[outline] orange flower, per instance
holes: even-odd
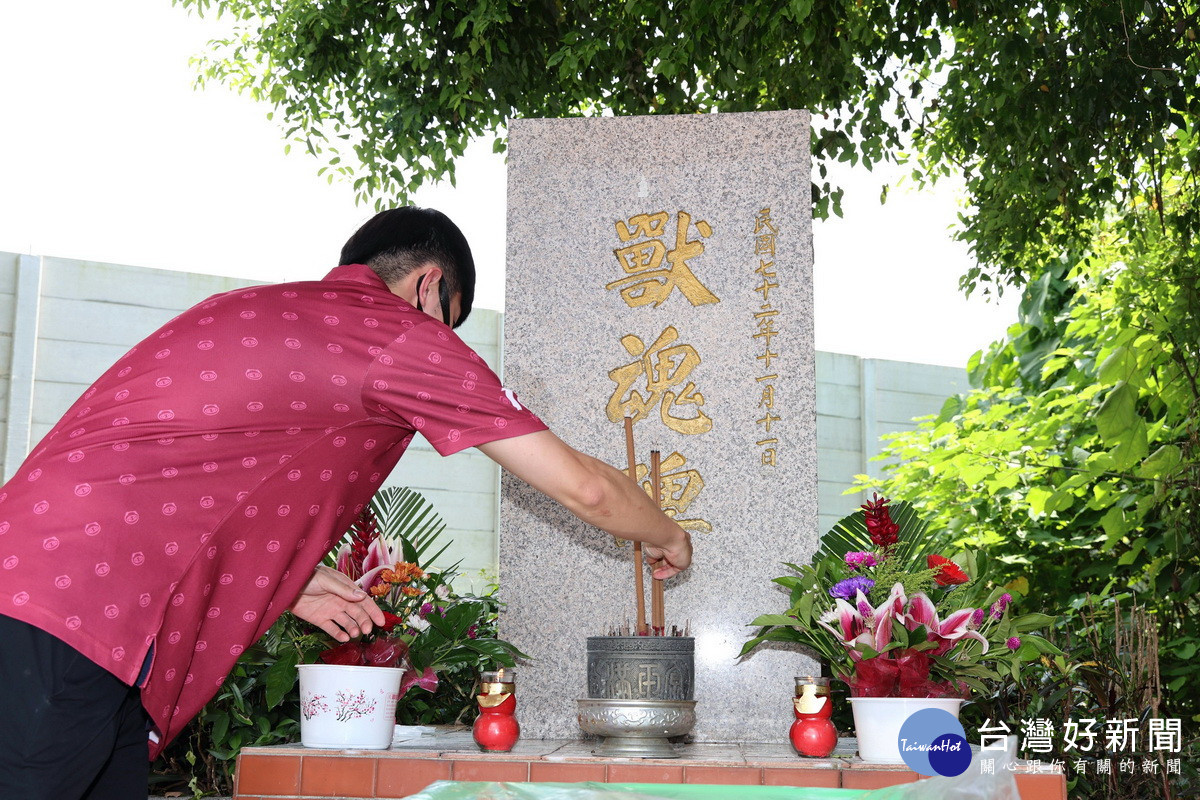
[[[374,597],[381,597],[385,595],[390,591],[391,587],[388,583],[378,583],[369,588],[369,593]]]
[[[415,563],[405,562],[397,562],[394,568],[396,577],[394,582],[401,583],[423,578],[425,574]]]
[[[384,568],[380,573],[379,578],[380,580],[387,583],[395,583],[402,582],[393,570]]]
[[[401,589],[401,591],[405,596],[414,597],[418,596],[422,594],[421,590],[411,586],[406,586]]]

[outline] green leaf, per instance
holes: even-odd
[[[1033,516],[1038,517],[1043,516],[1047,511],[1047,506],[1054,494],[1054,493],[1047,489],[1035,486],[1030,488],[1026,495],[1026,502],[1030,505],[1030,510]]]
[[[1099,378],[1101,382],[1108,384],[1114,384],[1122,381],[1129,382],[1138,367],[1136,357],[1128,347],[1122,346],[1114,349],[1112,353],[1104,360],[1099,369]]]
[[[1148,427],[1145,421],[1139,418],[1133,421],[1130,426],[1118,440],[1118,444],[1109,451],[1113,459],[1113,469],[1120,471],[1128,470],[1140,462],[1146,457],[1148,450]]]
[[[1108,552],[1129,530],[1123,509],[1116,507],[1111,507],[1101,519],[1101,527],[1105,530],[1106,538],[1101,549]]]
[[[1061,656],[1066,654],[1047,640],[1039,636],[1031,634],[1025,634],[1022,638],[1022,646],[1029,644],[1036,648],[1039,654],[1043,654]]]
[[[1041,613],[1030,613],[1012,619],[1011,622],[1014,630],[1021,634],[1028,631],[1047,627],[1053,623],[1054,617]]]
[[[1161,478],[1171,475],[1179,466],[1182,462],[1182,452],[1178,446],[1173,444],[1165,444],[1160,447],[1152,454],[1144,460],[1138,470],[1139,476],[1145,478]]]
[[[754,619],[749,625],[756,627],[773,626],[795,626],[799,624],[799,620],[790,616],[782,614],[764,614]]]
[[[296,684],[298,678],[297,665],[300,653],[296,648],[286,648],[276,661],[264,671],[262,678],[266,689],[265,704],[268,709],[275,709]]]
[[[1128,382],[1121,381],[1109,392],[1095,414],[1097,429],[1105,442],[1111,446],[1118,445],[1137,421],[1136,407],[1137,395],[1136,391]]]

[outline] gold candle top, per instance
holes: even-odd
[[[480,675],[481,685],[481,694],[490,695],[515,692],[515,670],[502,668],[498,670],[482,671]]]
[[[828,699],[830,692],[829,677],[804,676],[795,676],[795,698],[794,702],[796,710],[801,713],[815,713],[821,710]]]
[[[795,684],[795,696],[799,697],[805,694],[809,694],[818,696],[823,695],[828,695],[830,692],[830,678],[826,677],[810,676],[797,676],[794,678]]]

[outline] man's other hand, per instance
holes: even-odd
[[[326,566],[318,566],[312,577],[290,609],[294,615],[319,627],[339,642],[346,642],[351,639],[371,632],[373,625],[382,625],[384,621],[383,613],[369,595],[343,573]]]

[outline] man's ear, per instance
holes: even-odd
[[[443,272],[441,268],[436,266],[432,266],[423,272],[419,278],[417,284],[418,299],[427,293],[432,287],[440,299],[440,283],[443,278]]]

